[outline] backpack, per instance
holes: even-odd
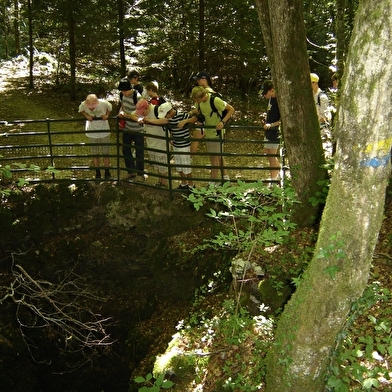
[[[214,93],[210,93],[210,105],[211,109],[210,118],[214,112],[215,113],[216,113],[221,120],[226,116],[228,112],[227,109],[224,109],[221,114],[219,112],[215,105],[215,98],[217,97],[221,99],[223,99],[221,94],[216,92],[212,92]],[[226,126],[228,122],[229,124],[230,119],[226,122]]]
[[[317,105],[320,106],[321,106],[321,98],[319,97],[324,94],[328,99],[328,95],[323,91],[322,91],[318,94],[317,99]],[[332,123],[332,118],[333,114],[330,109],[329,111],[328,109],[328,113],[330,117],[328,120],[329,125],[330,124]]]

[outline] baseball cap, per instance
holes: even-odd
[[[201,73],[200,71],[196,77],[197,80],[202,79],[210,79],[210,75],[205,71],[201,71]]]
[[[158,107],[158,118],[163,119],[161,118],[165,118],[165,117],[170,110],[172,109],[172,106],[170,102],[166,102],[162,104]]]
[[[132,89],[130,81],[126,78],[122,78],[119,83],[118,88],[119,91],[127,91]]]

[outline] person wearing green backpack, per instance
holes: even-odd
[[[192,89],[191,97],[195,102],[199,113],[198,117],[198,121],[203,123],[207,126],[212,126],[204,129],[204,135],[206,139],[206,144],[207,150],[210,154],[211,168],[211,184],[215,185],[221,170],[223,171],[223,180],[230,181],[227,171],[224,167],[225,165],[223,156],[219,154],[223,153],[223,145],[224,127],[235,111],[234,107],[229,104],[218,97],[210,93],[202,86],[197,86]],[[214,111],[211,102],[212,98],[214,101],[213,105],[217,109]]]

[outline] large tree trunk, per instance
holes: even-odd
[[[293,186],[301,203],[297,207],[293,220],[301,226],[313,225],[319,217],[319,207],[310,205],[309,198],[316,195],[320,188],[319,181],[326,179],[326,171],[321,167],[324,162],[324,158],[320,132],[310,81],[310,72],[306,44],[306,37],[303,16],[302,0],[258,0],[256,2],[263,35],[271,67],[273,80],[277,90],[277,94],[282,121],[282,128],[284,141],[290,168]]]
[[[275,347],[268,357],[267,392],[285,392],[323,391],[325,387],[325,375],[331,350],[338,334],[344,325],[353,302],[361,296],[367,284],[372,257],[383,215],[385,192],[391,169],[390,156],[392,142],[391,117],[391,96],[390,85],[392,74],[390,54],[392,50],[392,0],[367,0],[362,2],[357,15],[343,80],[341,102],[337,126],[338,142],[335,167],[325,209],[323,215],[314,257],[299,287],[285,308],[277,327]]]

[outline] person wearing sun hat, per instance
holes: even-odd
[[[149,159],[152,163],[154,168],[159,174],[159,181],[154,185],[161,187],[167,187],[168,182],[167,178],[168,168],[168,160],[167,145],[165,137],[166,135],[161,125],[157,125],[152,120],[156,120],[157,118],[154,112],[155,105],[150,104],[146,99],[142,99],[137,103],[136,108],[135,115],[139,118],[139,122],[144,124],[145,137],[148,151]],[[158,113],[161,106],[168,104],[168,101],[158,107]]]

